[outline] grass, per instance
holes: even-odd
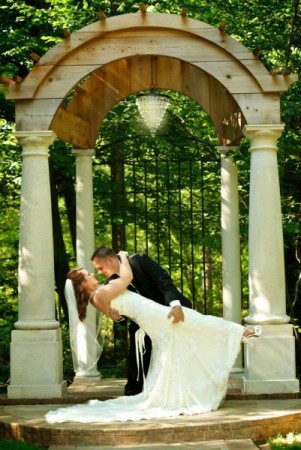
[[[301,450],[301,434],[294,434],[293,432],[286,435],[287,436],[279,435],[275,438],[271,439],[268,440],[271,450]]]
[[[43,447],[41,447],[37,445],[19,441],[10,440],[6,440],[0,439],[0,450],[43,450]]]

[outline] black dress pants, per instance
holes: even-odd
[[[124,395],[130,396],[139,394],[143,389],[143,377],[142,366],[143,368],[144,374],[146,377],[149,368],[151,353],[151,341],[149,336],[145,335],[145,352],[143,355],[143,366],[140,360],[139,365],[139,378],[138,375],[138,368],[136,356],[135,334],[139,327],[135,322],[131,321],[129,328],[129,351],[127,361],[127,382],[124,391]]]

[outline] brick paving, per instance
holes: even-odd
[[[143,445],[136,447],[130,446],[120,446],[114,447],[114,450],[183,450],[258,450],[258,446],[257,446],[249,439],[245,439],[243,440],[240,439],[236,440],[219,440],[207,442],[188,443],[184,443],[167,445],[160,445],[154,444],[145,446]],[[78,446],[51,446],[48,450],[112,450],[112,447],[105,446],[90,446],[86,447]]]
[[[75,382],[68,389],[68,394],[62,399],[7,399],[5,394],[0,395],[0,438],[23,440],[46,446],[50,446],[48,450],[104,450],[114,447],[115,450],[123,449],[160,450],[170,449],[231,450],[253,450],[257,448],[253,442],[263,441],[280,433],[285,434],[292,431],[301,432],[301,400],[299,395],[265,397],[257,396],[250,398],[239,394],[239,390],[235,384],[229,384],[228,394],[225,400],[217,411],[199,415],[157,420],[146,420],[138,422],[82,424],[78,423],[48,424],[44,419],[44,415],[51,409],[73,403],[83,402],[92,398],[106,399],[121,395],[123,391],[124,380],[113,380],[105,379],[98,382]]]

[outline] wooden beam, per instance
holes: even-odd
[[[222,20],[218,28],[220,31],[225,32],[226,26],[226,21],[224,20]]]
[[[100,21],[105,20],[106,20],[106,16],[104,12],[103,11],[99,11],[98,13],[99,19]]]
[[[85,120],[69,112],[64,110],[63,108],[59,108],[56,113],[53,120],[51,125],[51,129],[55,132],[59,139],[64,140],[72,144],[76,147],[81,148],[92,148],[95,143],[91,138],[91,124]]]
[[[256,47],[252,52],[254,55],[255,56],[257,57],[258,56],[260,52],[260,48],[258,47]]]
[[[71,34],[68,29],[65,28],[61,31],[63,31],[63,34],[65,38],[69,37]]]
[[[279,73],[279,69],[277,66],[273,68],[270,72],[271,75],[278,75]]]
[[[33,52],[31,52],[29,56],[34,62],[38,62],[40,60],[40,56]]]
[[[282,72],[282,75],[287,75],[291,74],[291,69],[287,67],[286,66]]]
[[[188,11],[187,7],[183,7],[181,11],[181,15],[184,17],[187,17]]]
[[[23,82],[23,78],[18,75],[15,75],[13,78],[14,81],[18,84],[22,83]]]
[[[141,14],[145,14],[147,11],[146,12],[146,7],[144,3],[142,3],[141,5],[140,3],[139,9],[141,13]]]

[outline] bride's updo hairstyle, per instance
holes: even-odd
[[[81,283],[86,280],[85,274],[82,268],[76,268],[69,271],[66,277],[71,280],[73,285],[76,300],[79,319],[83,322],[85,320],[87,312],[87,307],[90,298],[90,294],[85,291]]]

